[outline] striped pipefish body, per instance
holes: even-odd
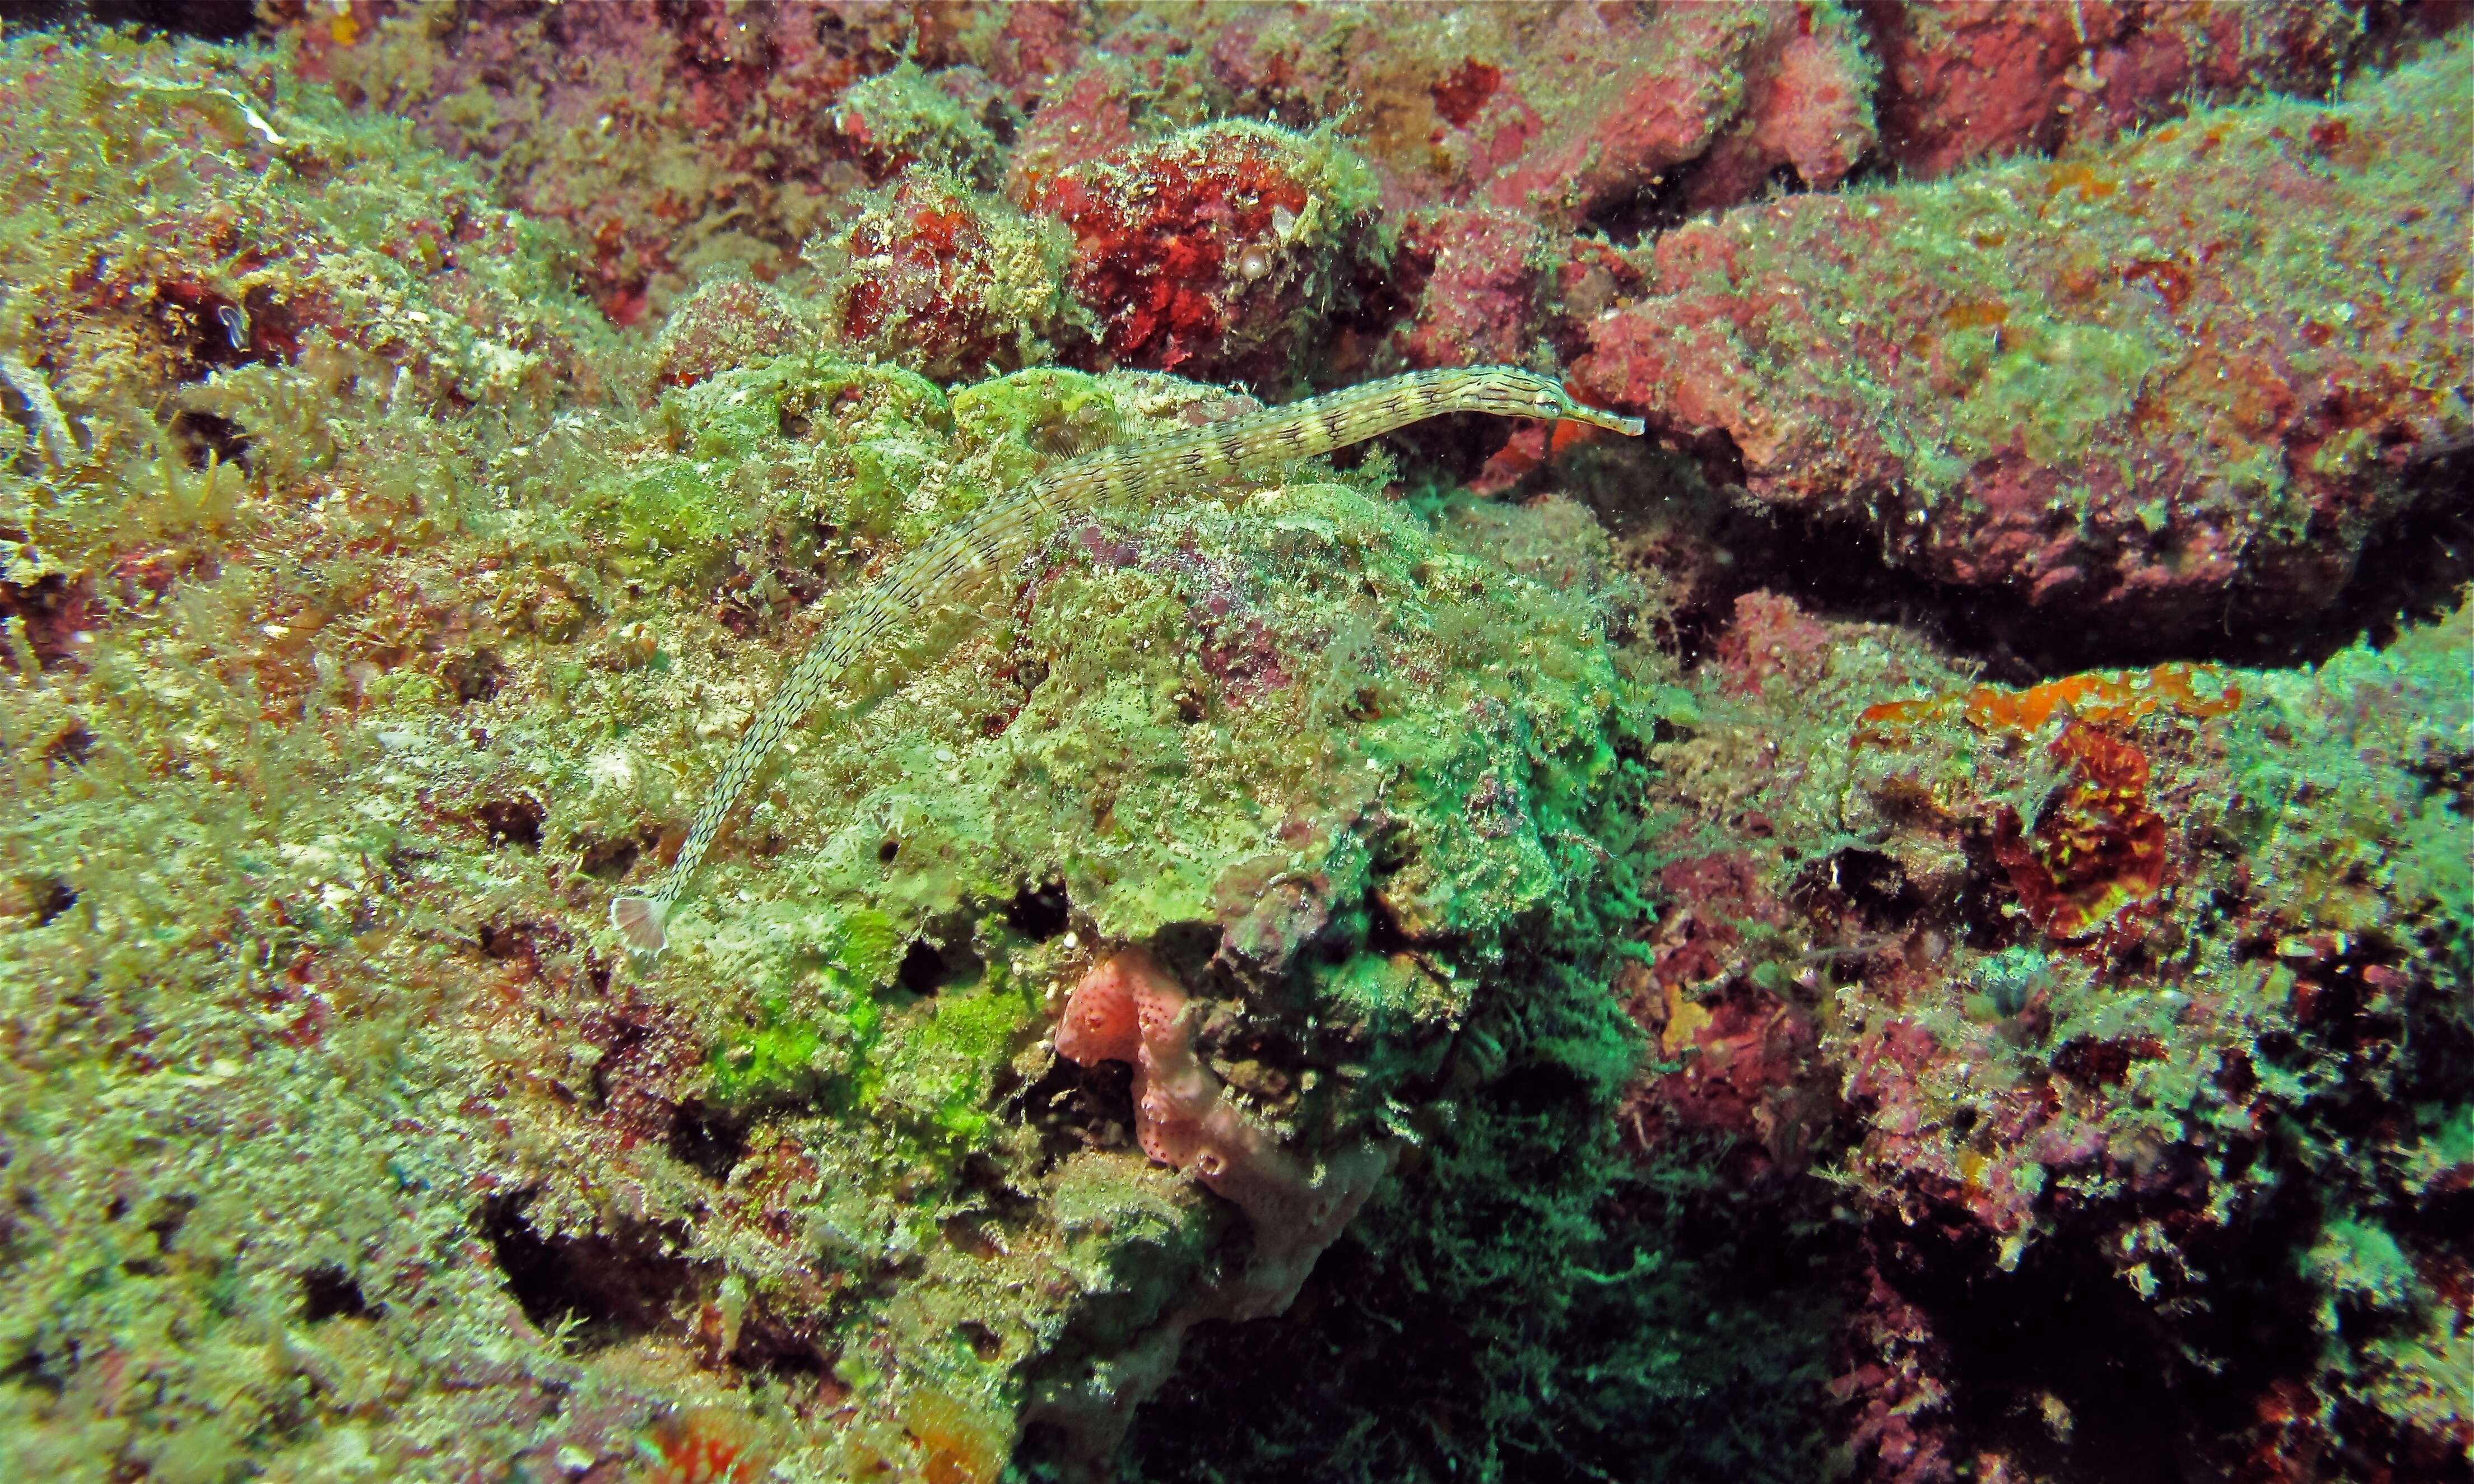
[[[1260,472],[1349,446],[1434,416],[1463,412],[1585,424],[1631,436],[1641,434],[1642,422],[1578,403],[1556,381],[1514,367],[1487,367],[1414,373],[1269,409],[1187,432],[1131,441],[1058,466],[939,533],[870,588],[804,654],[748,725],[694,816],[688,838],[664,880],[649,893],[618,896],[612,905],[612,923],[632,950],[655,954],[665,946],[667,918],[752,779],[781,742],[823,695],[910,618],[956,600],[1024,556],[1054,519],[1114,502],[1136,502]]]

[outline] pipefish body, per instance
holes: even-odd
[[[688,838],[666,878],[649,893],[618,896],[612,905],[613,927],[636,952],[659,953],[667,943],[666,920],[757,770],[818,699],[908,618],[956,600],[1030,551],[1038,529],[1054,517],[1088,511],[1106,501],[1137,501],[1269,470],[1289,461],[1332,451],[1432,417],[1462,412],[1554,421],[1569,420],[1635,437],[1643,432],[1643,422],[1578,403],[1553,379],[1508,366],[1425,371],[1380,380],[1186,432],[1131,441],[1058,466],[1009,498],[989,504],[942,531],[870,589],[806,651],[748,725],[695,815]]]

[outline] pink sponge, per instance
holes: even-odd
[[[1125,949],[1085,975],[1071,993],[1055,1039],[1059,1054],[1085,1066],[1108,1059],[1131,1062],[1138,1139],[1150,1157],[1188,1173],[1248,1213],[1255,1241],[1245,1276],[1225,1297],[1225,1317],[1241,1319],[1284,1312],[1321,1253],[1346,1225],[1391,1165],[1389,1147],[1366,1142],[1329,1156],[1316,1167],[1285,1149],[1223,1098],[1221,1082],[1193,1051],[1185,992],[1145,949]]]

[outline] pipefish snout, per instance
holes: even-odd
[[[753,777],[781,742],[821,696],[908,619],[953,601],[1027,553],[1046,522],[1112,501],[1140,501],[1264,471],[1283,463],[1332,451],[1432,417],[1462,412],[1584,424],[1631,437],[1642,434],[1643,421],[1582,404],[1549,377],[1507,366],[1427,371],[1376,381],[1182,433],[1133,441],[1063,464],[942,531],[869,589],[804,653],[748,725],[695,815],[688,838],[667,875],[651,892],[618,896],[612,904],[612,924],[632,950],[658,954],[667,944],[667,919]]]

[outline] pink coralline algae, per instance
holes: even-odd
[[[1791,170],[1806,185],[1835,185],[1872,143],[1870,69],[1852,14],[1841,6],[1731,3],[1666,7],[1501,7],[1464,12],[1449,32],[1422,35],[1413,9],[1382,6],[1263,7],[1238,12],[1210,50],[1211,74],[1245,105],[1266,107],[1291,121],[1338,117],[1355,103],[1367,116],[1352,129],[1401,204],[1484,204],[1518,209],[1568,230],[1602,209],[1691,174],[1693,199],[1734,202],[1760,188],[1773,170]]]
[[[1685,226],[1658,239],[1646,295],[1591,326],[1573,381],[1585,397],[1645,413],[1677,441],[1724,450],[1717,462],[1764,504],[1871,527],[1892,560],[1944,583],[2063,604],[2106,633],[2160,635],[2246,612],[2327,603],[2348,578],[2366,533],[2401,505],[2407,458],[2468,435],[2462,286],[2466,155],[2420,120],[2450,106],[2448,76],[2423,69],[2340,108],[2284,105],[2181,126],[2064,161],[2014,165],[1951,187],[1801,197]]]
[[[2082,4],[2004,6],[1975,0],[1884,0],[1866,9],[1882,64],[1880,121],[1888,154],[1915,176],[1930,178],[1986,158],[2094,140],[2178,114],[2195,100],[2238,96],[2265,85],[2297,91],[2319,88],[2402,32],[2442,30],[2462,8],[2454,1],[2389,6],[2328,2],[2249,5],[2237,0],[2171,0],[2165,4],[2094,0]]]

